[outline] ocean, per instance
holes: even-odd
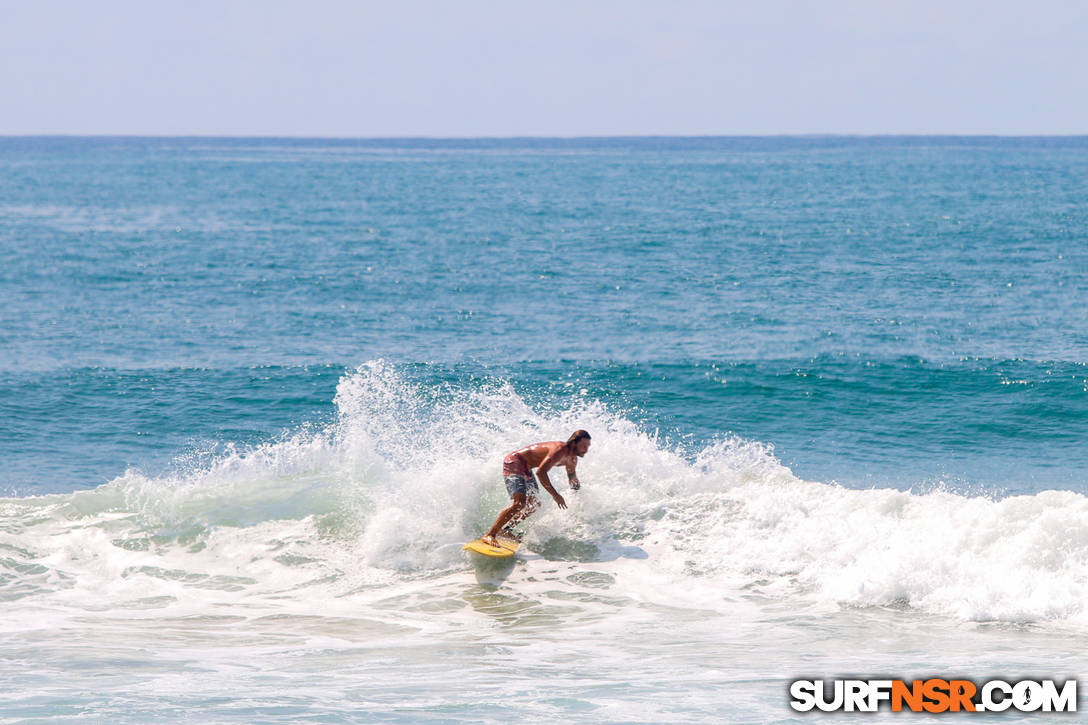
[[[801,678],[1076,679],[1088,664],[1088,137],[789,137],[520,139],[325,139],[0,137],[0,719],[4,722],[806,722],[814,716],[790,709],[789,682]],[[507,502],[500,467],[504,453],[535,441],[564,439],[577,427],[594,436],[565,511],[545,499],[511,565],[475,561],[459,547],[484,531]],[[911,722],[924,717],[884,710],[876,719]],[[1007,711],[1001,721],[1038,720],[1039,714]],[[872,718],[843,712],[820,720]]]

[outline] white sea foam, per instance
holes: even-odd
[[[531,404],[504,381],[430,387],[412,383],[400,368],[375,360],[343,378],[337,392],[338,420],[324,430],[302,431],[271,444],[244,450],[227,450],[156,479],[134,470],[94,491],[0,502],[0,544],[4,568],[0,599],[23,602],[28,617],[44,606],[56,610],[162,609],[190,616],[234,605],[260,611],[329,612],[364,590],[465,573],[471,568],[458,543],[479,535],[506,501],[499,469],[504,453],[529,441],[562,438],[578,427],[592,431],[593,447],[579,466],[583,490],[567,494],[569,511],[546,502],[528,528],[525,555],[596,566],[611,593],[637,601],[716,608],[751,594],[808,607],[890,607],[972,621],[1088,623],[1083,603],[1088,592],[1088,498],[1059,490],[996,500],[941,491],[857,490],[798,479],[761,444],[729,438],[697,451],[670,445],[595,401],[582,399],[561,410]],[[553,480],[565,491],[562,471]]]
[[[336,423],[256,448],[195,452],[180,459],[174,473],[153,478],[134,470],[97,489],[64,495],[0,500],[0,719],[88,716],[113,721],[428,720],[510,721],[776,721],[788,716],[785,682],[793,676],[849,673],[928,675],[955,670],[975,677],[1049,674],[1063,678],[1083,670],[1082,650],[1068,641],[1083,634],[1088,511],[1084,497],[1063,491],[997,500],[943,492],[861,491],[797,479],[764,445],[731,438],[697,451],[671,445],[590,399],[559,409],[521,397],[502,380],[443,386],[416,385],[397,367],[372,361],[340,381]],[[512,567],[474,565],[459,546],[482,531],[506,501],[499,469],[504,452],[530,441],[562,437],[580,426],[593,432],[593,447],[578,467],[583,486],[563,512],[545,501]]]

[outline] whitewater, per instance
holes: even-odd
[[[913,137],[544,139],[0,138],[0,722],[806,722],[813,716],[789,708],[792,679],[1066,679],[1086,671],[1088,348],[1088,137]],[[512,563],[486,566],[461,551],[507,503],[500,466],[505,453],[540,440],[561,440],[580,427],[594,435],[564,512],[545,499]],[[886,710],[877,720],[922,720]],[[1003,721],[1041,717],[1006,711]]]
[[[5,681],[20,683],[0,694],[5,720],[182,721],[199,712],[217,722],[334,722],[551,721],[610,722],[759,721],[787,719],[786,687],[797,676],[966,674],[979,677],[1065,677],[1084,668],[1084,655],[1066,644],[1088,627],[1083,603],[1088,585],[1088,501],[1082,494],[1056,490],[1001,498],[942,490],[853,489],[795,477],[766,444],[727,436],[699,448],[668,441],[593,398],[575,394],[566,406],[533,405],[501,378],[438,386],[415,383],[397,365],[374,359],[340,378],[332,423],[300,428],[262,445],[189,451],[157,477],[134,469],[92,490],[0,500],[1,667]],[[583,490],[569,495],[567,512],[546,503],[526,528],[525,543],[511,566],[478,562],[459,547],[485,529],[505,501],[500,472],[502,455],[524,442],[560,438],[577,427],[591,430],[595,444],[579,467]]]

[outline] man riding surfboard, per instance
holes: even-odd
[[[548,471],[559,464],[566,468],[571,490],[578,490],[580,486],[576,473],[577,459],[584,456],[590,447],[591,437],[587,431],[578,429],[565,441],[553,441],[538,443],[522,448],[507,455],[503,462],[503,476],[507,490],[513,501],[511,505],[500,513],[493,526],[480,540],[494,547],[498,545],[497,536],[530,516],[539,506],[539,490],[536,478],[562,510],[566,508],[566,501],[553,487],[548,476]],[[535,479],[531,471],[537,469]]]

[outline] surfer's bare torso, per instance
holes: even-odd
[[[576,474],[578,455],[561,441],[550,441],[534,444],[514,451],[511,455],[519,457],[524,463],[527,469],[538,469],[537,475],[547,477],[547,471],[556,466],[562,466],[566,468],[571,488],[577,490],[580,486]]]

